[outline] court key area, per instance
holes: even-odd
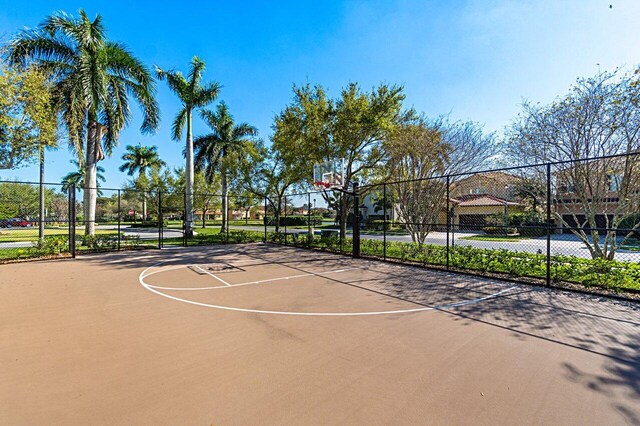
[[[212,425],[281,424],[640,424],[640,308],[636,303],[396,264],[269,244],[250,244],[87,255],[74,259],[0,265],[0,424],[193,424]]]

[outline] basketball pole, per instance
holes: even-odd
[[[354,258],[360,258],[360,229],[359,206],[360,202],[358,189],[359,185],[358,182],[353,182],[354,213],[353,218],[352,242],[353,244],[352,254]]]

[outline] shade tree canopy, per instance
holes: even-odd
[[[58,138],[57,131],[57,119],[48,81],[46,75],[33,66],[22,69],[11,67],[4,61],[0,65],[0,168],[17,168],[37,160],[40,147],[51,148],[56,146]]]
[[[640,179],[638,155],[640,151],[640,95],[639,72],[623,73],[619,71],[601,72],[591,77],[578,79],[567,94],[546,105],[524,103],[520,114],[506,131],[505,148],[508,158],[515,164],[554,162],[551,177],[543,171],[529,179],[537,178],[539,187],[547,178],[551,180],[555,206],[553,210],[556,222],[581,240],[593,258],[613,259],[616,252],[640,226],[637,213],[640,206]],[[622,157],[611,157],[617,154],[632,154]],[[620,232],[624,238],[617,238]]]

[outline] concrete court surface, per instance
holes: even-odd
[[[280,246],[255,244],[88,255],[73,259],[0,265],[0,424],[134,424],[138,425],[393,424],[640,424],[640,308],[634,304],[595,297]]]

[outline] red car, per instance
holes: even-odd
[[[12,219],[8,219],[2,220],[0,222],[0,227],[2,228],[23,227],[30,227],[31,223],[23,219],[19,218],[10,218]]]

